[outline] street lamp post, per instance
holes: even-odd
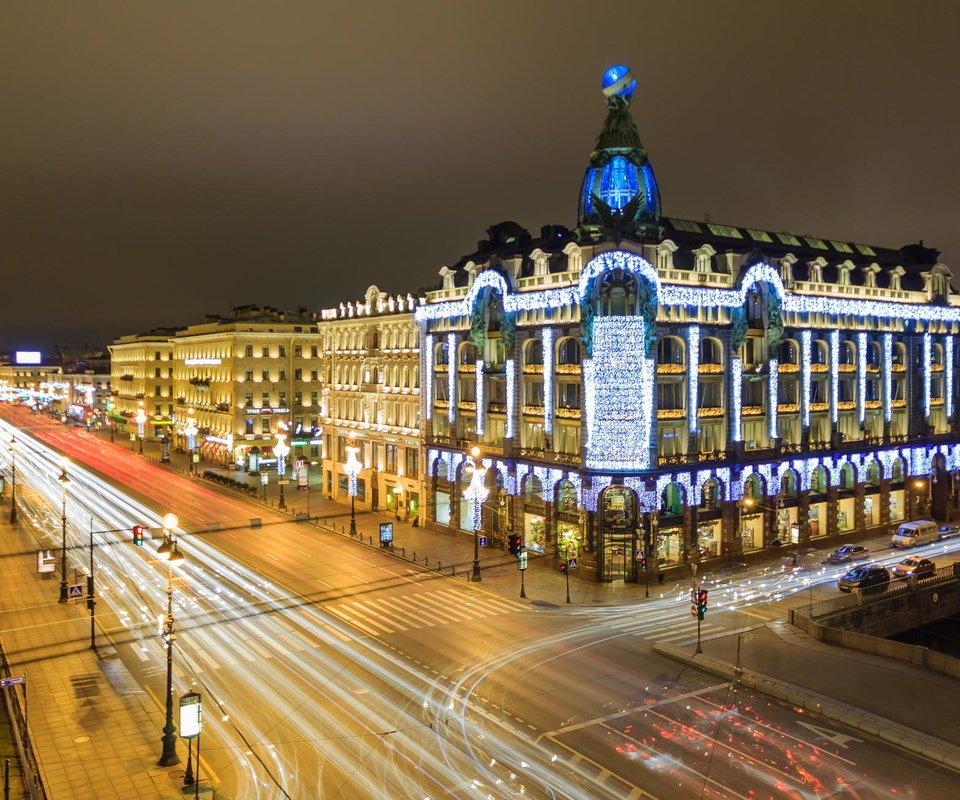
[[[134,419],[137,424],[138,438],[138,452],[141,456],[143,453],[143,441],[145,425],[147,418],[143,406],[143,401],[139,401],[139,407]]]
[[[18,521],[17,498],[16,489],[16,457],[17,443],[15,437],[11,435],[9,446],[9,451],[11,455],[11,483],[12,489],[11,508],[9,520],[11,524],[16,524]]]
[[[285,481],[286,457],[290,451],[289,447],[286,443],[286,434],[279,432],[276,434],[277,442],[272,449],[277,458],[278,483],[280,488],[280,492],[278,508],[282,510],[286,509],[284,490]]]
[[[178,549],[174,533],[178,525],[177,516],[168,513],[163,519],[163,543],[157,550],[157,555],[167,562],[168,570],[167,591],[167,612],[163,631],[166,641],[166,689],[165,722],[163,729],[161,757],[158,762],[159,766],[167,767],[181,763],[176,751],[176,727],[173,720],[173,674],[172,665],[175,634],[173,607],[173,568],[183,560],[183,555]]]
[[[66,466],[64,462],[61,474],[57,479],[61,485],[62,493],[61,522],[62,543],[61,560],[61,578],[59,590],[59,602],[64,603],[68,601],[67,567],[66,535],[67,533],[67,519],[66,514],[67,496],[67,492],[71,482],[66,472]]]
[[[196,436],[199,430],[195,424],[193,416],[193,409],[188,409],[188,418],[187,423],[182,432],[187,436],[189,459],[189,471],[192,475],[195,471],[194,460],[194,452],[196,441]]]
[[[352,444],[355,437],[355,433],[350,431],[349,438],[352,443],[346,446],[347,458],[343,468],[348,478],[348,492],[351,499],[351,508],[350,535],[354,537],[357,533],[355,511],[355,501],[357,493],[357,484],[358,476],[362,468],[362,465],[357,457],[360,450],[358,446]]]
[[[480,451],[479,447],[473,447],[465,470],[471,474],[471,480],[464,492],[464,497],[473,504],[474,557],[472,570],[471,581],[482,581],[479,558],[479,530],[482,525],[482,504],[489,494],[484,482],[486,468],[479,459]]]

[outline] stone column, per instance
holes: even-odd
[[[838,502],[838,489],[832,486],[827,488],[827,518],[826,522],[827,526],[827,535],[835,535],[837,532]]]
[[[729,558],[739,558],[742,554],[742,541],[739,530],[740,516],[740,506],[738,501],[723,501],[721,509],[721,529],[722,533],[721,548],[721,556]]]
[[[798,545],[804,545],[809,542],[810,538],[809,521],[809,509],[810,503],[809,496],[809,492],[804,491],[799,493],[798,498],[797,510],[798,532]]]
[[[865,496],[864,486],[862,482],[858,481],[855,488],[854,495],[854,530],[863,530],[866,526],[866,519],[864,506]]]

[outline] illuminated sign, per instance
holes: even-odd
[[[200,694],[193,692],[181,696],[179,703],[179,721],[180,737],[187,739],[194,738],[200,734],[202,721],[202,707]]]
[[[183,363],[188,366],[206,366],[221,365],[221,358],[186,358]]]
[[[15,363],[19,365],[40,365],[42,362],[41,351],[15,351]]]
[[[266,407],[265,408],[253,409],[248,409],[247,412],[252,412],[260,414],[285,414],[289,413],[289,408],[283,407],[274,408]]]

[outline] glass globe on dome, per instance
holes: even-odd
[[[604,72],[602,80],[602,91],[607,98],[614,96],[620,97],[628,101],[632,98],[636,88],[636,79],[633,79],[630,68],[624,65],[615,65],[610,67]]]

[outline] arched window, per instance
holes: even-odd
[[[660,339],[657,344],[657,360],[658,364],[666,364],[685,365],[685,354],[682,340],[677,337],[671,336],[667,336]]]
[[[581,347],[579,341],[571,337],[568,337],[561,340],[558,345],[557,354],[557,363],[560,365],[581,365]]]
[[[542,483],[536,475],[528,475],[524,484],[524,504],[527,506],[535,506],[540,507],[545,505],[545,501],[543,497],[543,490]]]
[[[637,285],[635,276],[627,270],[614,269],[605,273],[600,283],[600,307],[599,312],[601,316],[632,316],[637,314]]]
[[[537,338],[532,338],[526,342],[524,352],[524,364],[529,365],[543,365],[543,343],[541,339]]]
[[[435,357],[434,362],[435,366],[446,366],[448,362],[447,341],[442,341],[435,346]]]
[[[714,479],[710,479],[705,482],[702,489],[701,508],[707,510],[714,510],[720,508],[720,487],[718,481]]]
[[[877,342],[870,342],[867,351],[867,366],[879,369],[881,365],[881,360],[882,356],[881,349],[881,345]]]
[[[829,484],[827,472],[823,466],[819,466],[812,471],[811,476],[811,492],[814,494],[824,494],[828,491]]]
[[[760,291],[754,288],[747,292],[745,303],[745,312],[747,323],[750,328],[765,328],[765,306],[763,297]]]
[[[852,342],[848,341],[840,342],[839,355],[839,363],[842,365],[854,365],[856,362],[856,345]]]
[[[780,490],[781,495],[787,498],[796,498],[798,493],[798,484],[796,471],[788,470],[782,476]]]
[[[897,458],[892,462],[891,469],[891,482],[904,482],[905,468],[903,459]]]
[[[459,349],[459,354],[458,363],[461,365],[475,366],[478,359],[477,348],[470,342],[464,342]]]
[[[677,483],[670,483],[664,489],[661,496],[660,513],[667,516],[682,514],[683,508],[683,496],[681,488]]]
[[[931,349],[931,363],[935,366],[943,366],[944,362],[944,353],[943,346],[938,343],[933,343]]]
[[[798,343],[792,339],[786,339],[780,345],[778,352],[778,360],[780,364],[799,364],[799,350]]]
[[[760,499],[762,496],[762,486],[760,477],[756,474],[752,474],[743,481],[743,496],[746,498]]]
[[[578,504],[577,501],[577,493],[576,488],[573,483],[568,480],[565,480],[558,484],[557,493],[557,509],[561,512],[576,512]]]
[[[840,477],[840,488],[845,489],[853,489],[855,485],[855,473],[851,464],[847,463],[841,468]]]
[[[906,346],[902,343],[897,342],[893,343],[892,356],[891,360],[894,365],[905,366],[906,362]]]
[[[881,477],[881,469],[879,463],[875,461],[871,461],[868,466],[866,472],[866,485],[879,485]]]
[[[829,348],[827,343],[823,340],[816,340],[812,343],[811,354],[811,360],[813,364],[829,364]]]

